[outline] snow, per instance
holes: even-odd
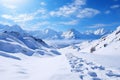
[[[98,29],[94,31],[90,31],[80,32],[78,30],[72,29],[66,30],[68,31],[59,32],[52,29],[48,29],[50,28],[43,30],[32,31],[28,31],[29,34],[42,39],[53,40],[64,40],[69,39],[70,40],[75,39],[84,40],[89,39],[94,40],[92,39],[97,39],[108,33],[110,33],[110,31],[105,31],[105,30],[101,28],[102,29]]]
[[[46,41],[46,43],[42,40],[38,38],[29,35],[25,33],[23,34],[19,33],[20,29],[18,25],[17,27],[12,30],[16,30],[19,32],[9,31],[1,32],[0,35],[0,79],[3,80],[120,80],[120,27],[119,27],[113,32],[97,40],[89,41],[70,40],[54,41],[56,40],[50,41]]]
[[[28,57],[19,61],[17,60],[10,59],[2,57],[0,57],[0,79],[5,80],[64,80],[68,79],[70,80],[79,79],[79,77],[70,72],[70,67],[67,60],[66,59],[64,55],[60,55],[62,56],[53,57],[45,58],[33,57],[35,56],[31,57]]]
[[[105,34],[105,32],[103,28],[99,29],[98,29],[95,31],[94,32],[95,35],[101,35]]]

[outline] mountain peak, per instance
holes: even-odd
[[[96,35],[103,35],[105,32],[104,28],[101,28],[94,31],[95,36]]]

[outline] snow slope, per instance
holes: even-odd
[[[120,27],[118,27],[114,32],[101,38],[101,39],[93,41],[86,41],[79,44],[74,44],[70,42],[71,44],[72,45],[64,48],[55,48],[48,46],[45,42],[38,38],[29,35],[24,33],[25,34],[20,34],[19,32],[13,31],[5,31],[0,33],[0,79],[3,80],[120,80],[120,56],[119,52],[120,48],[119,42],[120,44]]]
[[[5,52],[12,54],[15,53],[13,54],[17,53],[21,53],[29,56],[32,56],[33,54],[45,56],[48,55],[46,56],[60,55],[60,53],[48,45],[42,40],[38,38],[31,36],[24,32],[24,30],[22,30],[19,26],[15,26],[13,27],[8,30],[9,25],[8,27],[7,25],[7,29],[4,29],[3,32],[0,32],[0,51]]]
[[[107,35],[102,37],[101,39],[95,40],[90,42],[86,42],[85,44],[85,42],[81,44],[77,45],[81,48],[81,50],[80,52],[84,52],[91,53],[92,51],[93,54],[106,55],[114,55],[112,56],[118,55],[116,56],[120,55],[120,27],[118,27],[115,31],[110,34]],[[93,51],[90,50],[94,49],[93,50]]]

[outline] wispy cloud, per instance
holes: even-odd
[[[6,21],[0,21],[0,24],[12,26],[12,24]]]
[[[116,23],[104,24],[100,23],[98,24],[94,24],[90,26],[87,27],[89,28],[101,28],[113,26],[117,26],[120,25],[120,23],[118,22],[114,22]]]
[[[96,24],[89,26],[89,28],[101,28],[107,26],[106,24]]]
[[[47,4],[44,2],[40,2],[41,7],[42,6],[46,6]]]
[[[113,9],[120,8],[120,5],[113,5],[109,8]]]
[[[84,8],[86,9],[79,10],[78,14],[77,15],[78,18],[81,18],[92,17],[100,13],[101,12],[95,9],[89,8]]]
[[[67,17],[73,14],[79,9],[80,9],[82,5],[85,5],[86,1],[84,0],[76,0],[72,3],[67,5],[65,5],[61,7],[57,10],[55,11],[51,11],[50,14],[52,16],[62,16]]]
[[[95,15],[100,13],[101,12],[95,9],[89,8],[83,8],[82,5],[83,7],[86,3],[86,0],[76,0],[72,3],[67,5],[65,5],[61,7],[57,10],[55,11],[51,11],[50,14],[52,16],[56,16],[60,17],[58,16],[68,17],[72,16],[80,18],[90,17],[95,16]]]
[[[34,12],[30,13],[18,14],[14,15],[6,14],[1,15],[1,17],[8,20],[13,20],[11,21],[19,23],[24,22],[31,21],[37,19],[43,19],[48,17],[46,14],[46,10],[44,8],[40,8],[42,9],[39,9]]]
[[[10,4],[3,4],[4,7],[10,9],[16,9],[17,7],[17,6]]]
[[[69,21],[66,21],[62,22],[64,21],[58,23],[61,25],[74,25],[78,24],[78,20],[73,20]]]
[[[104,12],[106,13],[104,14],[108,14],[112,11],[108,10]]]
[[[34,16],[26,14],[21,14],[16,16],[4,14],[5,15],[2,15],[3,18],[14,21],[15,22],[24,22],[29,21],[34,19]]]

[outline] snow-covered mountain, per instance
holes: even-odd
[[[70,42],[72,45],[67,47],[54,49],[48,45],[42,40],[38,38],[31,36],[30,35],[26,33],[22,34],[18,31],[22,29],[14,29],[17,31],[12,30],[8,31],[6,30],[2,32],[0,32],[0,76],[2,80],[120,80],[120,53],[120,27],[118,27],[114,32],[103,37],[97,40],[91,41],[86,41],[82,43],[77,44],[73,44]],[[71,30],[70,34],[74,36],[72,32],[73,31],[75,31],[74,35],[75,33],[76,35],[76,30]],[[49,56],[58,55],[60,56],[49,57]],[[43,56],[48,56],[44,58],[39,58]],[[46,33],[50,33],[47,30]],[[0,27],[1,29],[5,27]],[[99,54],[104,54],[102,55],[97,55]],[[91,52],[92,54],[89,53]]]
[[[25,33],[25,32],[20,26],[16,25],[11,26],[5,25],[0,24],[0,32],[9,31],[9,32],[12,31],[16,32]]]
[[[80,31],[79,33],[78,31],[74,29],[71,29],[66,32],[63,32],[62,37],[65,39],[79,39],[81,34],[80,35]]]
[[[97,35],[104,35],[106,33],[104,29],[102,28],[100,29],[98,29],[94,31],[94,34]]]
[[[74,29],[71,29],[66,32],[63,32],[62,37],[65,39],[75,39],[88,40],[92,40],[101,38],[103,35],[108,34],[102,29],[98,29],[94,31],[86,31],[82,33]]]
[[[97,29],[93,31],[91,30],[85,31],[85,33],[89,35],[89,34],[100,35],[104,35],[108,33],[108,31],[105,31],[104,28],[101,28]]]
[[[120,55],[119,51],[120,53],[120,25],[115,31],[111,33],[106,35],[99,39],[91,42],[87,42],[80,45],[82,50],[80,51],[83,52],[88,52],[98,54],[102,54],[106,55],[104,54],[108,55],[112,54],[113,55]]]
[[[37,31],[33,31],[27,32],[30,34],[36,37],[38,37],[42,39],[46,39],[50,40],[51,38],[51,40],[55,39],[59,40],[60,39],[64,39],[62,40],[66,39],[70,39],[68,40],[75,39],[86,40],[90,39],[88,40],[98,39],[102,37],[104,35],[109,33],[110,32],[106,32],[102,27],[102,29],[98,29],[94,31],[86,31],[82,33],[74,29],[71,29],[65,32],[58,32],[54,30],[50,29],[46,29],[42,31],[43,30],[39,31],[41,30]]]
[[[11,26],[11,27],[2,25],[2,28],[0,25],[0,30],[1,28],[2,32],[0,32],[0,47],[1,45],[0,50],[0,52],[4,54],[6,53],[6,54],[10,55],[10,54],[15,53],[19,53],[24,54],[30,56],[34,55],[38,55],[42,56],[40,55],[46,55],[44,56],[49,55],[49,56],[52,55],[50,56],[55,55],[59,55],[59,52],[58,52],[45,43],[44,41],[38,38],[31,36],[24,32],[24,30],[23,30],[18,26]],[[7,53],[11,53],[9,54]]]
[[[57,39],[61,39],[61,32],[58,32],[52,29],[48,28],[46,29],[42,31],[43,30],[34,31],[30,31],[28,32],[29,34],[42,39],[49,39],[47,40],[51,39],[52,40]]]

